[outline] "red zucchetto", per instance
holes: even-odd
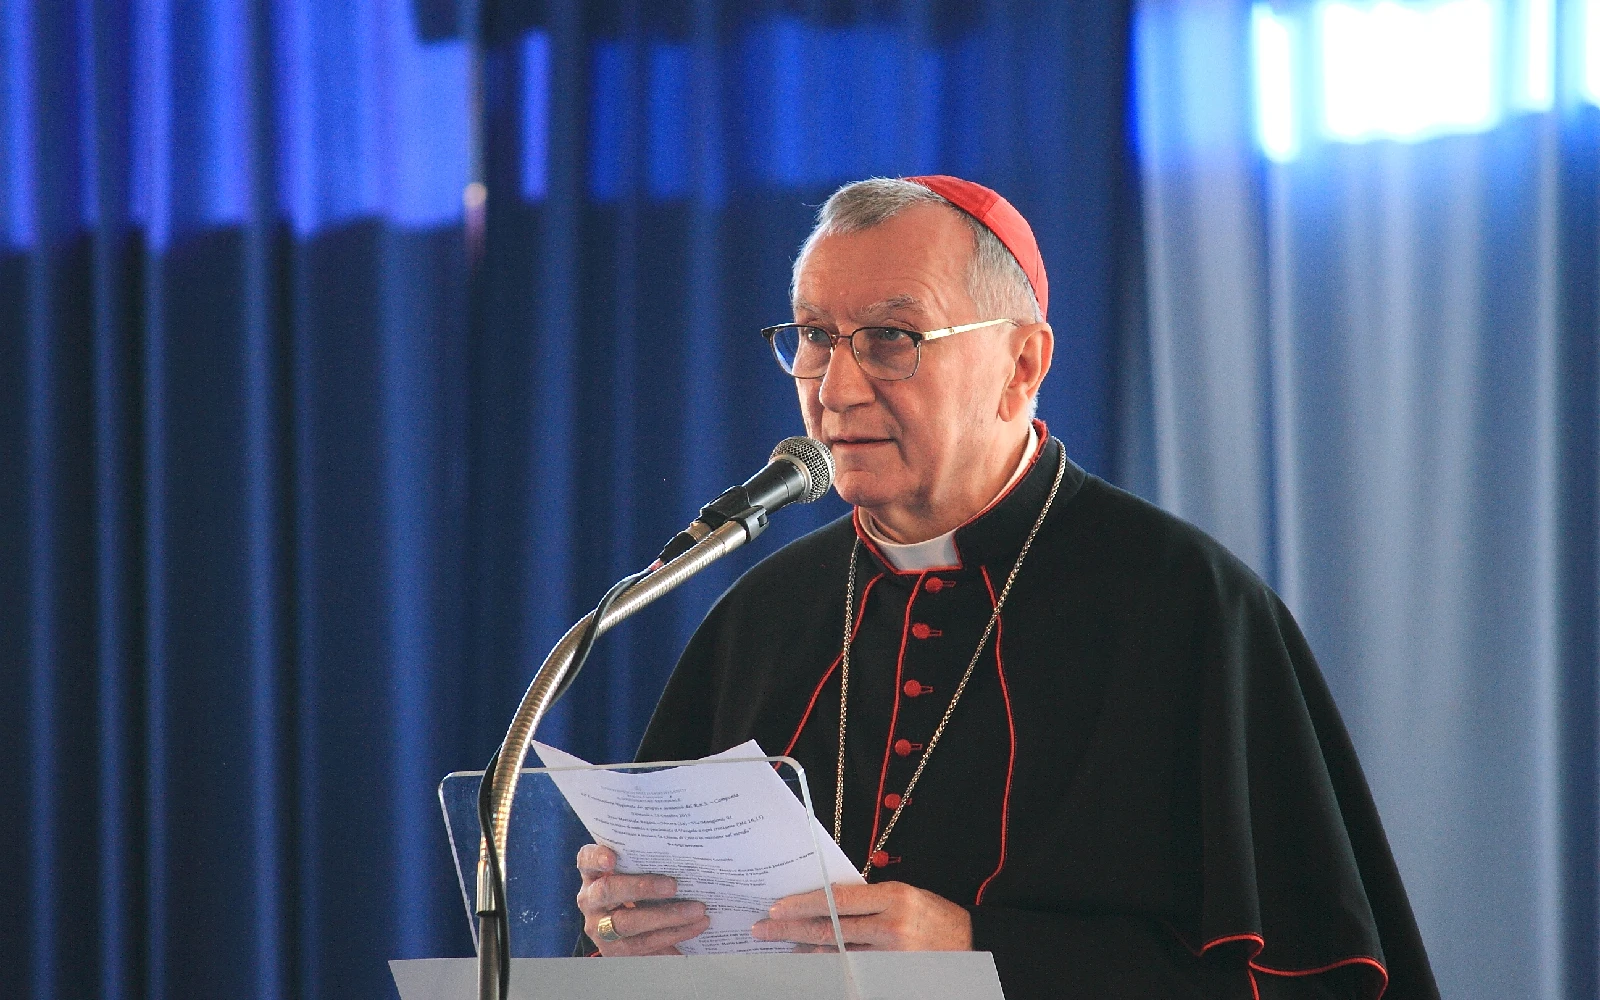
[[[1012,204],[992,189],[976,183],[948,175],[929,175],[902,178],[907,181],[925,187],[972,215],[987,227],[1013,255],[1031,284],[1041,315],[1047,317],[1048,283],[1044,264],[1031,226]]]

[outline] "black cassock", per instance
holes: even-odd
[[[842,847],[858,866],[866,863],[972,655],[1004,582],[1063,462],[1063,481],[977,668],[870,877],[919,886],[969,908],[976,948],[992,951],[1008,998],[1303,997],[1438,997],[1409,904],[1361,769],[1314,658],[1286,607],[1255,574],[1203,532],[1082,471],[1042,432],[1044,443],[1027,473],[997,504],[955,532],[960,565],[923,572],[895,572],[847,517],[795,541],[755,566],[723,596],[694,635],[664,692],[640,749],[640,760],[695,758],[756,738],[767,753],[789,753],[805,766],[820,822],[831,829],[836,778],[844,592],[852,547],[859,545],[856,587],[859,627],[852,648]]]

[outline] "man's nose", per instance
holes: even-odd
[[[819,386],[819,400],[825,408],[836,412],[855,406],[871,402],[874,397],[874,391],[869,378],[854,358],[850,342],[841,339],[831,352],[827,369]]]

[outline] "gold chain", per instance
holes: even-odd
[[[860,875],[865,879],[870,871],[872,856],[883,849],[909,801],[911,793],[924,770],[973,674],[984,649],[996,625],[1022,564],[1053,503],[1064,476],[1066,456],[1063,450],[1053,483],[1038,517],[1033,525],[996,601],[993,610],[970,662],[924,751],[915,770],[890,819],[869,854]],[[841,661],[841,697],[833,839],[837,843],[841,842],[845,770],[846,726],[850,657],[854,627],[854,588],[860,543],[858,538],[852,547],[847,582],[844,633]]]

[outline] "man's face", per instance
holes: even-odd
[[[924,343],[919,371],[906,381],[881,381],[863,373],[844,341],[835,349],[824,378],[795,380],[807,432],[830,447],[835,465],[834,485],[843,499],[875,513],[929,515],[961,493],[961,485],[990,465],[1005,430],[999,415],[1001,395],[1014,367],[1005,345],[1013,328],[1001,325]],[[795,321],[846,335],[863,326],[896,326],[921,332],[999,317],[978,316],[966,281],[973,245],[970,228],[955,212],[935,205],[918,205],[869,230],[819,239],[802,262],[796,285]]]

